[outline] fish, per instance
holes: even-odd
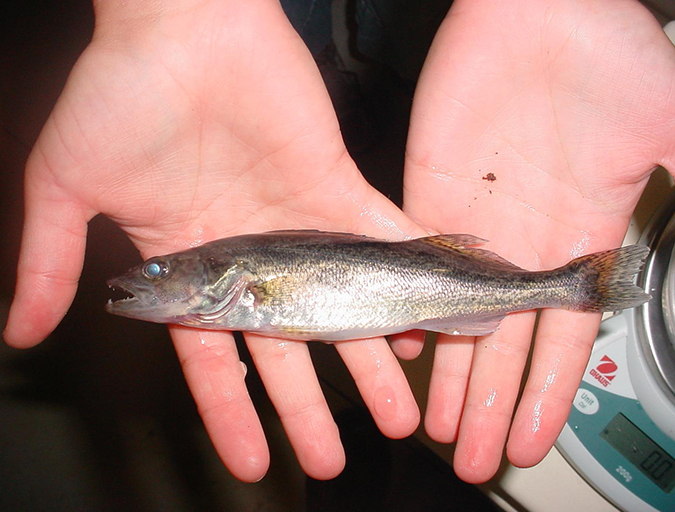
[[[554,270],[529,271],[519,267],[493,252],[479,247],[487,241],[469,234],[444,234],[402,241],[386,241],[353,234],[305,230],[292,230],[240,235],[217,240],[180,252],[151,258],[118,277],[109,280],[107,285],[131,295],[126,298],[108,302],[105,309],[112,314],[158,323],[177,324],[201,329],[251,332],[277,338],[331,342],[395,334],[413,329],[456,335],[479,336],[495,332],[506,315],[513,312],[549,308],[591,312],[617,311],[638,306],[649,300],[651,296],[632,282],[650,252],[645,245],[631,245],[579,257]]]

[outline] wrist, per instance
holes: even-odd
[[[277,9],[283,13],[279,0],[207,0],[93,0],[93,5],[95,16],[95,36],[132,37],[136,33],[142,33],[157,26],[165,19],[173,17],[198,16],[200,10],[207,12],[217,9],[225,12],[230,9],[239,14],[253,11],[270,10]]]
[[[110,28],[131,30],[152,24],[167,15],[182,10],[189,11],[198,5],[198,0],[151,0],[147,1],[119,0],[93,0],[93,5],[97,30],[104,28]]]

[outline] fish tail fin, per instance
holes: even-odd
[[[633,278],[641,269],[650,251],[648,247],[643,245],[631,245],[583,256],[571,261],[564,269],[580,278],[580,284],[572,304],[568,305],[568,309],[580,311],[597,312],[617,311],[638,306],[648,301],[652,297],[633,282]]]

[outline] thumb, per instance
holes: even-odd
[[[27,348],[40,342],[52,332],[64,317],[74,298],[82,268],[86,243],[87,223],[94,214],[76,200],[57,183],[53,169],[48,169],[44,159],[37,155],[35,150],[27,165],[25,188],[25,218],[17,274],[16,289],[4,335],[5,343],[18,348]]]

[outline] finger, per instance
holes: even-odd
[[[362,186],[353,188],[348,197],[348,203],[344,212],[346,218],[355,220],[344,227],[350,232],[388,240],[401,240],[428,235],[427,231],[424,230],[380,192],[369,185],[362,176],[352,160],[352,172],[357,173]]]
[[[225,464],[234,476],[246,482],[254,482],[260,480],[265,474],[269,466],[269,454],[263,430],[245,385],[245,373],[240,360],[232,334],[228,332],[204,332],[171,325],[171,334],[187,382],[193,395],[205,426],[217,452]]]
[[[306,342],[284,341],[251,334],[246,334],[246,341],[269,396],[276,409],[302,468],[310,477],[318,479],[330,479],[338,475],[344,467],[345,457],[337,426],[333,419],[319,384]]]
[[[413,360],[419,356],[424,346],[424,342],[426,333],[422,330],[414,330],[394,335],[389,338],[391,348],[395,355],[400,358],[406,360]]]
[[[419,424],[420,413],[403,371],[384,338],[373,338],[364,340],[340,342],[334,344],[353,377],[363,399],[382,433],[391,438],[402,438],[412,434]]]
[[[529,467],[539,462],[552,447],[569,414],[570,408],[588,360],[594,340],[597,334],[601,315],[555,310],[543,310],[538,328],[532,365],[526,385],[512,426],[507,449],[509,460],[518,467]]]
[[[37,178],[38,167],[42,165],[37,157],[33,157],[26,172],[25,217],[17,274],[17,281],[15,293],[3,339],[14,347],[30,347],[40,342],[53,331],[65,315],[73,300],[82,269],[86,241],[87,223],[93,215],[69,196],[55,183]]]
[[[478,338],[476,342],[466,403],[461,422],[453,466],[458,476],[467,482],[474,483],[484,482],[494,475],[500,464],[516,400],[519,392],[522,373],[527,359],[535,317],[533,312],[510,314],[502,323],[498,331],[488,336]]]
[[[425,429],[428,435],[437,442],[450,443],[456,440],[466,396],[475,343],[475,337],[439,335],[437,340],[430,383],[427,407],[425,418]]]

